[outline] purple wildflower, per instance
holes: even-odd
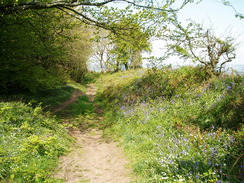
[[[213,133],[209,133],[206,135],[211,136],[215,136],[215,134]]]
[[[234,138],[231,134],[229,137],[232,143],[234,142]]]
[[[232,87],[231,86],[227,86],[226,90],[229,91],[233,90],[232,89]]]
[[[211,153],[212,151],[211,156],[213,156],[219,152],[214,149],[216,148],[211,148],[210,147]]]
[[[244,165],[240,165],[240,166],[244,172]]]

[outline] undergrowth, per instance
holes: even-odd
[[[46,111],[54,109],[61,104],[68,100],[71,96],[74,90],[80,90],[81,93],[85,91],[85,86],[80,84],[69,81],[67,85],[60,88],[54,89],[44,90],[38,93],[14,93],[0,96],[0,124],[0,182],[19,183],[24,183],[31,182],[35,183],[42,182],[62,182],[63,180],[52,178],[52,174],[54,173],[58,163],[58,157],[62,155],[68,151],[72,140],[63,126],[70,127],[67,123],[67,119],[70,120],[71,127],[90,127],[94,122],[92,115],[94,112],[94,107],[89,101],[88,97],[84,96],[80,96],[77,101],[70,105],[59,113],[51,113]]]
[[[22,183],[31,182],[55,182],[55,180],[51,178],[51,174],[56,166],[58,161],[58,157],[68,151],[68,148],[71,140],[62,126],[58,124],[54,118],[47,113],[42,112],[42,108],[39,106],[33,108],[29,105],[18,102],[1,102],[0,105],[0,174],[0,182],[18,182]]]
[[[243,122],[244,90],[243,86],[244,82],[244,76],[239,76],[223,75],[217,78],[206,79],[205,75],[199,68],[189,67],[183,67],[175,70],[169,68],[155,71],[140,70],[123,72],[104,76],[97,83],[100,88],[97,100],[102,105],[109,102],[107,108],[109,119],[105,120],[120,137],[123,141],[125,150],[132,161],[132,166],[139,177],[137,182],[146,182],[150,183],[155,182],[185,182],[189,183],[202,182],[232,182],[244,182],[244,162],[243,157],[244,129]]]
[[[6,95],[0,95],[0,101],[20,101],[24,103],[31,103],[33,107],[41,105],[46,111],[54,107],[58,106],[65,101],[69,99],[71,95],[75,88],[72,84],[71,85],[67,85],[59,88],[53,89],[43,90],[37,93],[14,93]]]

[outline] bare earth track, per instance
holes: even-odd
[[[82,95],[82,92],[78,90],[75,90],[72,95],[70,99],[66,101],[61,105],[50,110],[54,113],[60,111],[64,109],[69,105],[76,101],[78,98],[78,97]]]
[[[83,182],[92,183],[130,183],[129,173],[130,174],[129,170],[125,168],[127,162],[123,155],[122,150],[118,147],[116,142],[109,142],[102,138],[102,131],[95,129],[85,130],[87,131],[74,130],[70,130],[70,134],[74,137],[76,141],[70,153],[60,158],[59,172],[53,177],[63,179],[68,183],[85,183]],[[92,102],[96,94],[96,88],[91,84],[86,93],[86,94]]]

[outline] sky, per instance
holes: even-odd
[[[235,11],[230,7],[225,6],[221,4],[220,0],[204,0],[198,4],[189,4],[181,10],[178,15],[179,19],[182,23],[186,22],[185,20],[190,18],[198,23],[202,23],[205,28],[213,27],[214,31],[217,36],[227,36],[230,32],[232,37],[237,37],[237,41],[239,44],[236,54],[237,54],[236,59],[231,62],[233,64],[244,64],[244,19],[240,20],[240,19],[235,17]],[[244,0],[229,0],[233,6],[239,13],[244,14]],[[153,51],[151,56],[159,56],[162,51],[161,47],[163,45],[161,41],[154,41],[152,44]],[[183,62],[179,60],[177,62],[174,57],[174,60],[170,59],[165,62],[166,64],[171,63],[181,65]]]

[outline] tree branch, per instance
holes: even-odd
[[[118,30],[121,30],[121,27],[112,26],[111,24],[111,26],[105,23],[97,21],[91,18],[90,18],[82,13],[70,7],[58,7],[58,9],[64,12],[70,16],[71,16],[88,25],[95,26],[103,29],[108,30],[115,34],[119,33],[118,32]],[[70,11],[74,13],[67,12]]]
[[[60,8],[64,7],[68,7],[87,6],[95,6],[97,7],[105,5],[109,3],[117,1],[118,0],[108,0],[101,2],[97,2],[91,3],[93,2],[87,2],[74,0],[74,1],[69,2],[67,1],[53,1],[49,3],[35,2],[36,1],[31,2],[27,2],[16,4],[1,5],[0,8],[0,13],[3,14],[12,14],[18,12],[20,12],[32,9],[37,9],[35,10],[41,9]]]
[[[135,0],[134,1],[128,0],[105,0],[101,2],[92,2],[86,1],[72,0],[70,1],[66,0],[62,0],[52,1],[48,3],[41,2],[37,0],[36,2],[35,0],[31,2],[16,3],[18,4],[13,3],[9,4],[4,4],[0,5],[0,14],[12,14],[18,12],[22,12],[28,10],[34,9],[38,10],[42,9],[59,8],[68,7],[73,8],[71,7],[86,6],[93,6],[98,7],[114,2],[124,2],[131,5],[141,8],[151,9],[160,11],[169,12],[176,12],[183,8],[185,5],[191,2],[191,0],[184,0],[184,1],[180,7],[175,9],[167,8],[168,6],[173,4],[173,2],[169,3],[166,3],[167,6],[163,6],[162,8],[155,7],[151,5],[143,5],[138,3],[137,4]]]
[[[194,52],[193,47],[192,49],[193,43],[192,45],[191,39],[188,34],[186,29],[184,28],[179,24],[175,25],[182,31],[186,39],[188,47],[193,57],[199,62],[204,65],[206,65],[206,63],[200,59],[199,58]]]
[[[229,56],[229,55],[230,54],[226,53],[228,59],[220,64],[219,71],[221,73],[223,66],[224,65],[229,62],[230,62],[234,59],[236,58],[236,54],[233,54],[233,56]]]
[[[190,2],[190,0],[184,0],[184,1],[180,7],[176,9],[171,9],[159,8],[152,6],[141,5],[136,3],[135,2],[135,1],[124,0],[120,0],[122,1],[137,7],[141,8],[152,9],[160,11],[169,12],[176,12],[183,8],[184,6]],[[173,4],[172,2],[171,4]]]

